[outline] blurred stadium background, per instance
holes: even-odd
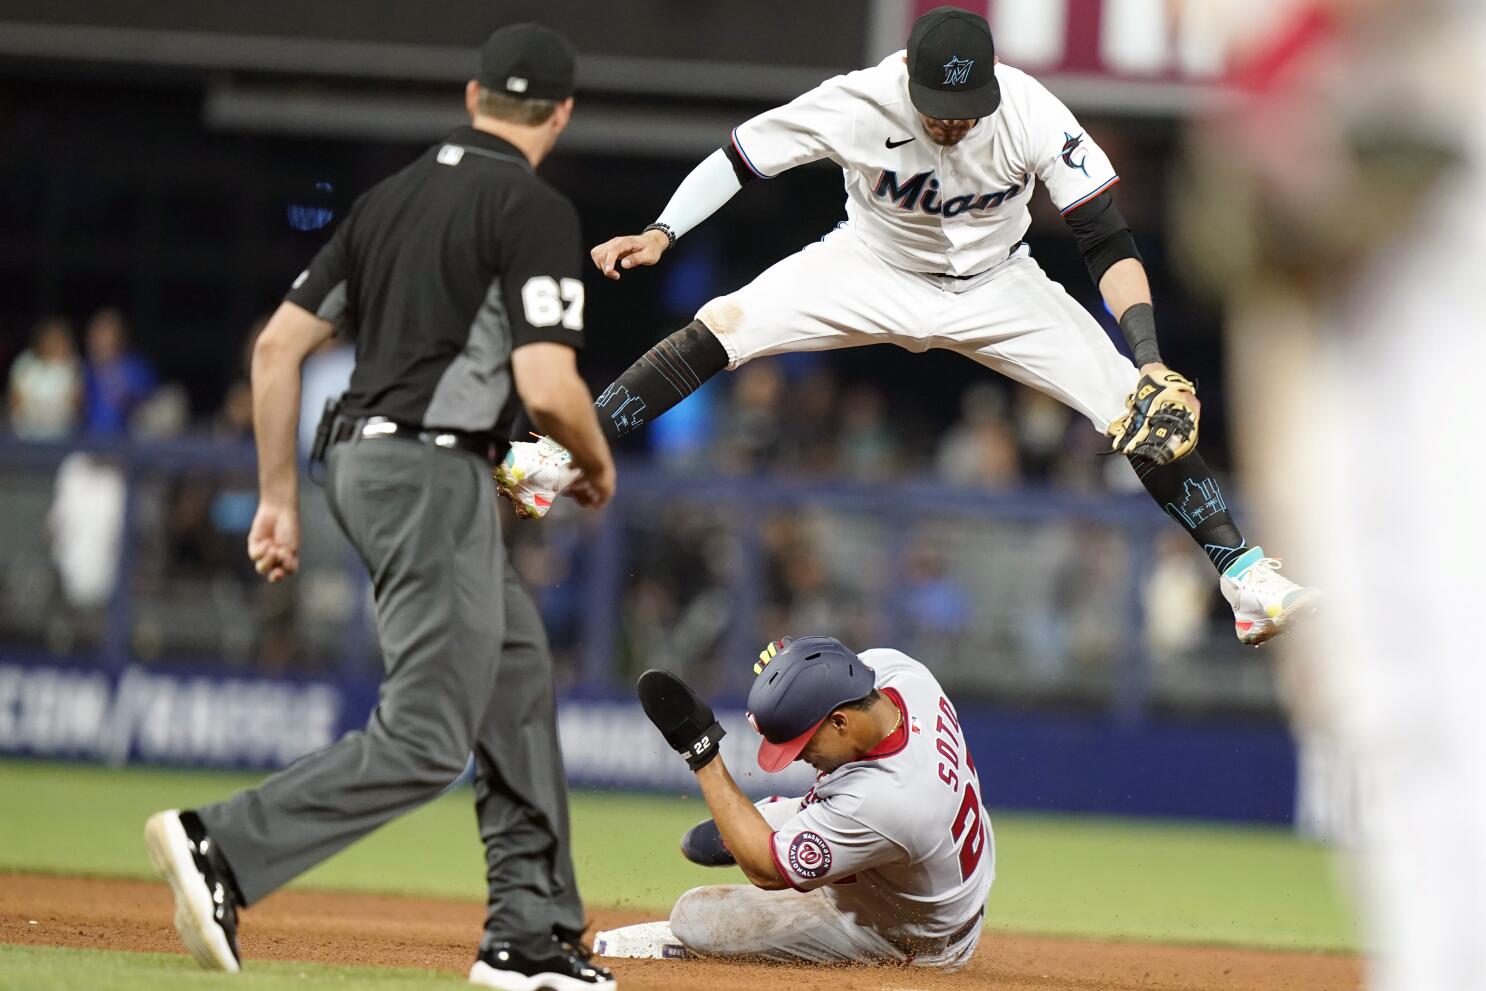
[[[577,203],[589,243],[647,224],[685,173],[742,119],[902,46],[911,18],[936,3],[511,2],[361,3],[355,8],[271,0],[237,6],[161,0],[0,1],[0,359],[10,395],[0,454],[0,755],[248,770],[279,766],[365,720],[380,671],[365,579],[313,485],[304,486],[307,544],[301,576],[278,587],[262,583],[242,552],[256,497],[245,353],[256,329],[356,195],[462,120],[459,87],[473,71],[475,43],[499,22],[538,18],[571,34],[582,52],[576,120],[542,173]],[[894,644],[930,664],[958,700],[995,809],[1249,820],[1333,835],[1349,803],[1319,750],[1298,746],[1286,725],[1276,649],[1240,648],[1206,560],[1143,494],[1123,458],[1100,458],[1101,438],[1064,407],[944,353],[915,357],[885,347],[761,361],[713,383],[622,448],[620,495],[600,518],[563,506],[543,523],[507,526],[516,563],[538,594],[558,658],[565,752],[575,786],[674,792],[685,777],[630,704],[633,676],[649,665],[676,669],[736,712],[758,644],[783,634],[830,631],[856,647]],[[1163,0],[982,0],[1004,59],[1037,74],[1078,113],[1121,170],[1120,201],[1151,272],[1167,361],[1200,382],[1206,458],[1222,469],[1230,442],[1222,313],[1184,288],[1182,261],[1168,237],[1168,192],[1186,118],[1214,101],[1221,54],[1196,16],[1174,31]],[[585,376],[599,388],[699,306],[829,229],[843,214],[838,170],[827,164],[745,191],[659,267],[611,284],[590,273]],[[1035,257],[1121,340],[1056,212],[1039,196],[1029,237]],[[305,431],[348,374],[349,351],[337,342],[306,365]]]

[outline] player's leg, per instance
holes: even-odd
[[[506,627],[495,691],[475,739],[475,793],[477,818],[486,853],[488,890],[487,916],[476,962],[470,972],[471,983],[495,988],[603,985],[613,980],[608,971],[592,963],[580,940],[585,920],[573,869],[565,779],[558,740],[551,655],[538,610],[523,581],[508,569],[504,583]]]
[[[941,294],[923,280],[881,262],[850,230],[840,230],[773,265],[736,292],[709,301],[693,321],[651,348],[602,392],[596,402],[600,426],[611,441],[639,429],[678,404],[719,371],[735,369],[757,357],[797,351],[829,350],[885,341],[923,351],[925,315]],[[502,494],[511,498],[521,516],[540,517],[556,495],[573,478],[565,450],[551,442],[517,443],[496,473]]]
[[[499,583],[506,562],[486,468],[475,458],[394,440],[364,440],[336,446],[329,466],[329,494],[333,510],[373,576],[378,633],[386,669],[378,706],[365,727],[223,802],[199,809],[200,818],[229,863],[244,902],[249,905],[391,819],[435,797],[463,772],[478,724],[494,689],[504,622]]]
[[[836,963],[864,962],[881,963],[906,961],[907,955],[872,930],[860,926],[839,911],[824,890],[801,892],[792,890],[766,891],[750,885],[719,885],[692,889],[678,898],[670,917],[671,932],[688,950],[700,956],[764,959],[782,962]]]
[[[1101,432],[1123,411],[1125,399],[1140,378],[1137,369],[1117,349],[1101,326],[1027,255],[1020,254],[1007,261],[988,282],[960,295],[940,333],[953,341],[952,347],[982,364],[1053,397],[1083,414]],[[1312,610],[1318,593],[1289,581],[1277,572],[1277,562],[1246,541],[1229,510],[1218,482],[1197,449],[1178,461],[1159,466],[1144,459],[1130,459],[1139,479],[1157,504],[1195,540],[1218,572],[1222,591],[1234,609],[1236,633],[1244,643],[1260,644]]]
[[[841,230],[776,263],[743,288],[705,303],[692,323],[652,348],[604,391],[597,403],[601,425],[611,440],[637,429],[676,405],[718,371],[735,369],[755,358],[782,353],[836,349],[889,340],[913,347],[913,326],[921,321],[912,304],[913,294],[931,291],[906,274],[887,265],[863,245],[853,231]]]
[[[544,628],[535,603],[521,578],[508,569],[503,587],[506,630],[494,693],[478,731],[474,749],[476,768],[474,787],[478,825],[486,853],[488,889],[486,940],[545,940],[554,931],[576,940],[586,923],[572,863],[566,784],[557,732],[552,661]]]

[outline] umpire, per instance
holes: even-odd
[[[441,794],[475,755],[475,805],[487,857],[488,919],[470,982],[494,988],[613,985],[611,972],[590,963],[579,939],[585,920],[572,866],[564,774],[558,748],[550,652],[533,599],[505,561],[490,462],[501,457],[521,403],[537,427],[571,451],[575,495],[588,508],[603,506],[614,490],[615,470],[575,360],[583,335],[582,251],[575,208],[534,173],[571,118],[575,51],[564,37],[538,25],[505,27],[488,38],[464,100],[472,121],[363,195],[285,298],[255,345],[252,375],[261,500],[248,540],[249,555],[270,582],[295,572],[300,539],[295,448],[301,361],[342,324],[356,344],[356,364],[349,390],[322,426],[328,448],[326,483],[330,509],[371,573],[385,672],[378,705],[365,727],[219,804],[151,816],[145,834],[153,864],[175,891],[177,929],[197,960],[209,969],[238,971],[236,913],[383,824]]]

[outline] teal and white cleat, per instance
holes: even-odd
[[[1244,644],[1257,646],[1285,632],[1298,622],[1314,614],[1319,607],[1322,595],[1319,589],[1302,586],[1279,574],[1280,560],[1263,556],[1262,549],[1254,547],[1223,574],[1220,580],[1220,590],[1234,611],[1236,637]]]
[[[549,438],[540,437],[534,442],[513,442],[505,458],[492,471],[500,494],[511,500],[519,517],[526,519],[539,519],[546,515],[558,495],[580,476],[580,471],[572,466],[570,452]]]

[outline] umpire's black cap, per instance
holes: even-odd
[[[995,76],[995,49],[989,26],[984,18],[959,8],[944,6],[927,12],[914,22],[907,48],[910,98],[916,109],[926,116],[942,119],[978,119],[994,113],[1000,102],[999,86]]]
[[[564,100],[574,94],[576,50],[571,41],[557,31],[535,23],[521,23],[506,26],[492,33],[481,48],[478,82],[485,89],[521,99],[546,100]]]
[[[778,772],[796,760],[822,722],[840,705],[867,697],[875,686],[875,672],[839,640],[824,636],[809,636],[777,642],[778,652],[766,662],[750,690],[747,702],[748,720],[763,738],[758,753],[758,765],[767,772]]]

